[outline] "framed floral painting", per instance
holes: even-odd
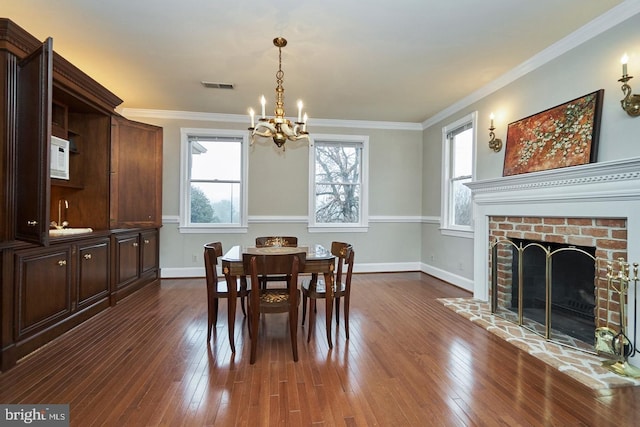
[[[503,176],[506,176],[591,163],[596,161],[604,89],[601,89],[531,116],[518,120],[508,125],[503,172]]]

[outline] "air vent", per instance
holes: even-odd
[[[211,82],[206,81],[202,81],[201,83],[204,87],[208,88],[217,89],[227,89],[231,90],[235,88],[234,87],[232,83]]]

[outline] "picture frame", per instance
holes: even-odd
[[[596,91],[508,124],[503,171],[503,176],[507,176],[579,165],[596,162],[604,89]]]

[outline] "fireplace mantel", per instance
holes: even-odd
[[[474,206],[474,297],[487,302],[489,297],[488,274],[488,220],[489,216],[571,217],[598,218],[626,218],[628,231],[628,254],[630,262],[640,262],[640,157],[604,162],[478,181],[467,184],[472,191]]]
[[[640,262],[640,157],[621,160],[597,163],[472,182],[467,186],[472,190],[474,207],[474,298],[484,301],[489,301],[489,216],[501,216],[585,218],[624,218],[627,222],[627,253],[629,262]],[[629,312],[629,328],[633,329],[632,306]],[[635,300],[633,286],[629,293],[630,301]]]
[[[479,205],[492,204],[538,202],[563,202],[569,200],[582,200],[591,201],[604,199],[610,201],[629,199],[640,200],[640,157],[616,161],[604,162],[511,176],[473,182],[466,185],[472,190],[475,204]]]

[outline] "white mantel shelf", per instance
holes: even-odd
[[[628,262],[640,262],[640,157],[620,160],[596,163],[472,182],[466,185],[472,190],[474,207],[474,298],[485,301],[489,300],[489,216],[565,217],[569,218],[625,218],[627,222],[627,250]],[[633,307],[629,307],[628,321],[629,333],[634,334]],[[632,286],[629,291],[629,301],[635,301],[635,291]],[[640,355],[633,358],[640,359]]]
[[[615,161],[603,162],[531,173],[478,181],[466,184],[473,191],[474,203],[481,205],[488,204],[543,202],[547,203],[585,200],[589,202],[596,200],[605,200],[611,202],[617,200],[640,200],[640,157]]]

